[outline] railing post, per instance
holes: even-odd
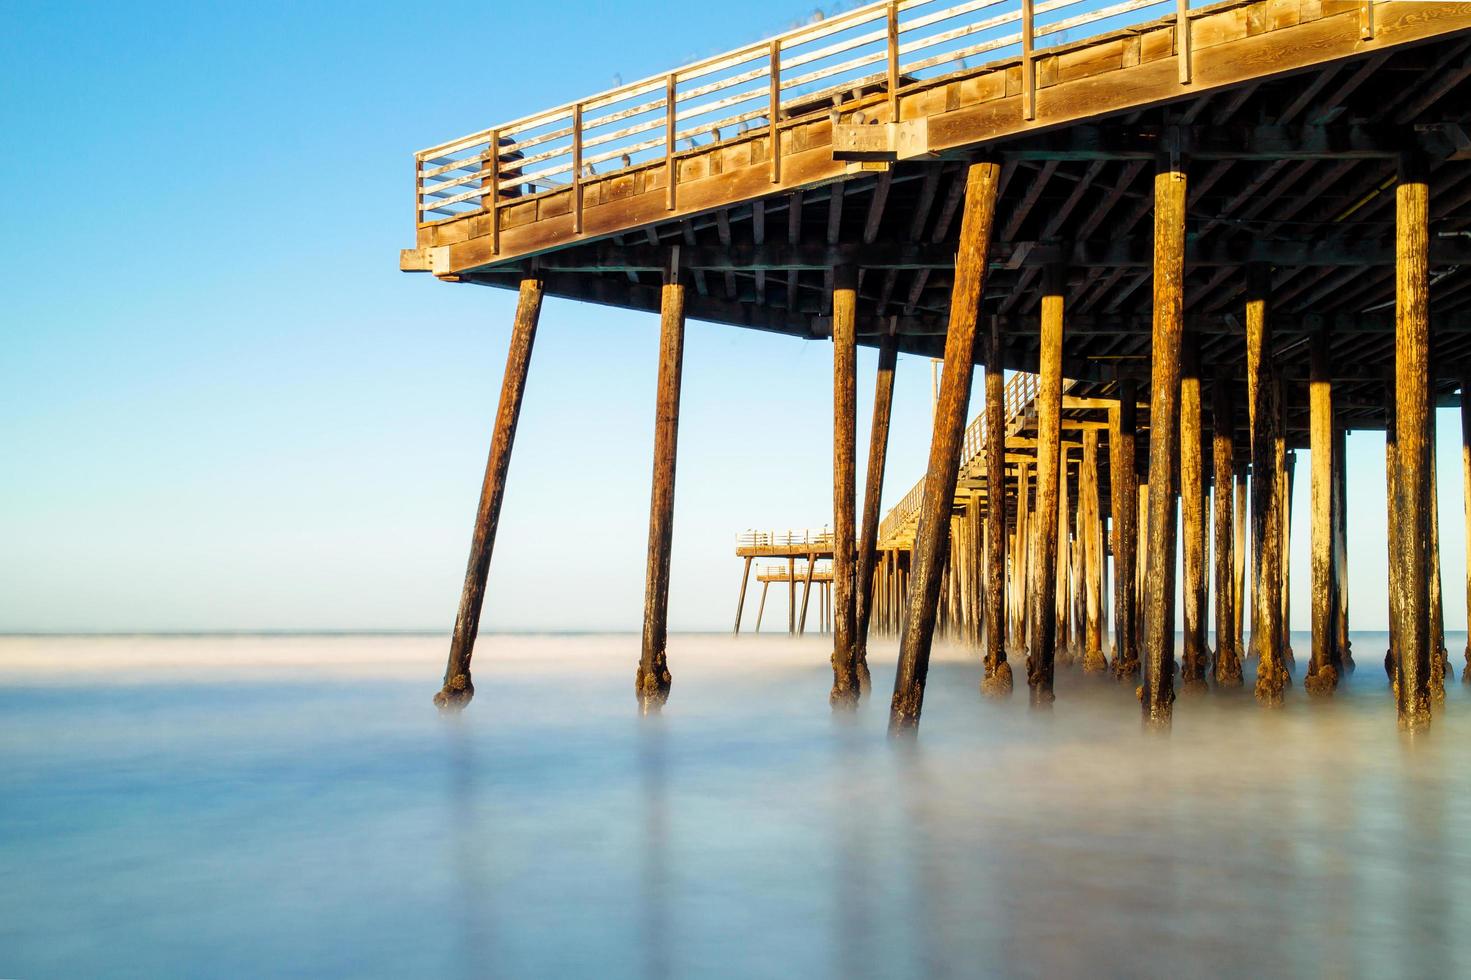
[[[779,118],[781,94],[780,87],[780,66],[781,44],[780,39],[773,39],[770,43],[769,94],[770,172],[771,183],[779,183],[781,178],[781,147]]]
[[[888,94],[890,122],[896,124],[899,120],[898,90],[900,81],[899,72],[899,37],[898,4],[895,0],[891,0],[887,8],[888,84]]]
[[[1374,33],[1373,0],[1361,0],[1360,15],[1360,39],[1368,40],[1373,39]]]
[[[677,171],[675,159],[675,147],[677,127],[676,99],[677,79],[675,74],[671,73],[666,78],[666,152],[665,157],[667,190],[666,209],[672,211],[676,209],[676,183]]]
[[[1028,121],[1035,119],[1035,76],[1034,47],[1034,9],[1033,0],[1022,0],[1021,19],[1022,53],[1023,117]]]
[[[491,131],[490,142],[490,157],[491,173],[489,214],[491,222],[491,242],[492,254],[499,254],[499,228],[498,209],[500,194],[500,158],[499,154],[500,140],[499,129]]]
[[[414,162],[415,170],[415,196],[414,200],[415,216],[415,225],[417,229],[424,223],[422,188],[423,180],[422,176],[423,164],[422,157],[416,153]]]
[[[1183,85],[1191,83],[1191,66],[1192,58],[1191,31],[1189,17],[1189,0],[1177,0],[1176,47],[1179,83]]]
[[[578,103],[573,106],[572,117],[572,159],[573,177],[572,190],[573,196],[574,234],[580,235],[582,231],[582,203],[583,199],[582,176],[582,104]]]

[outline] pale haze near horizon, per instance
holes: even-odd
[[[397,249],[413,245],[410,170],[413,150],[783,30],[812,6],[763,0],[732,8],[680,5],[679,33],[644,29],[668,21],[670,4],[630,0],[613,19],[591,2],[455,12],[454,29],[434,30],[414,9],[372,4],[349,7],[10,4],[0,15],[0,117],[12,151],[0,157],[3,354],[0,379],[0,632],[232,630],[447,630],[453,621],[505,358],[514,294],[398,273]],[[549,299],[542,314],[490,578],[484,630],[628,630],[642,622],[658,317]],[[831,521],[831,345],[691,321],[686,339],[670,608],[672,630],[729,629],[740,575],[734,536],[745,528],[819,527]],[[1382,434],[1364,431],[1348,438],[1350,621],[1355,630],[1384,628],[1386,525]],[[1437,438],[1446,627],[1465,626],[1465,551],[1458,413],[1441,410]],[[929,443],[930,367],[925,359],[901,357],[884,505],[887,509],[921,476]],[[1308,453],[1299,451],[1293,512],[1292,625],[1308,629]],[[875,356],[859,351],[858,474],[863,475]],[[556,23],[557,53],[503,39],[541,33]],[[784,622],[784,602],[774,589],[767,623]]]

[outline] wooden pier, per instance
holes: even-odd
[[[1078,14],[1073,0],[899,0],[868,5],[756,44],[432,147],[416,155],[416,240],[399,265],[450,282],[519,289],[521,300],[441,704],[470,699],[470,660],[525,374],[544,294],[660,313],[662,328],[640,705],[657,709],[671,689],[664,630],[685,317],[832,342],[835,441],[833,537],[821,555],[833,564],[833,705],[850,706],[868,682],[863,642],[872,623],[901,635],[890,725],[899,732],[918,726],[935,625],[957,629],[983,649],[986,690],[1009,690],[1012,652],[1025,656],[1032,699],[1049,702],[1058,655],[1134,678],[1146,720],[1168,723],[1176,690],[1239,683],[1249,634],[1259,700],[1280,703],[1293,677],[1286,614],[1290,453],[1309,452],[1314,643],[1305,653],[1304,689],[1327,695],[1353,663],[1347,647],[1345,432],[1386,429],[1392,647],[1387,663],[1402,726],[1428,725],[1446,674],[1430,449],[1434,404],[1466,404],[1471,337],[1471,3],[1355,0],[1236,0],[1204,6],[1129,0]],[[945,359],[926,477],[879,527],[878,512],[896,351]],[[860,514],[854,467],[855,345],[881,349],[872,443]],[[986,366],[985,411],[968,427],[971,372]],[[1175,566],[1182,552],[1184,643],[1175,650]],[[1003,369],[1035,376],[1024,398],[1002,386]]]

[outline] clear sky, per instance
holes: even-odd
[[[397,272],[397,249],[413,245],[410,174],[413,150],[780,31],[815,8],[782,0],[713,4],[551,2],[431,8],[394,4],[45,3],[15,0],[0,6],[0,589],[0,631],[279,629],[448,629],[453,619],[505,356],[514,295]],[[647,528],[657,318],[549,299],[544,309],[510,475],[484,621],[487,629],[632,629],[640,623]],[[740,529],[821,526],[831,515],[831,347],[691,321],[687,334],[670,615],[672,629],[728,629],[739,577],[733,542]],[[1350,436],[1351,621],[1356,629],[1383,627],[1385,526],[1382,436]],[[928,445],[929,363],[901,357],[885,507],[920,477]],[[1457,416],[1442,411],[1439,465],[1447,625],[1464,624],[1464,548]],[[1307,628],[1307,459],[1301,453],[1294,521],[1294,627]],[[859,474],[863,471],[874,357],[860,353]]]

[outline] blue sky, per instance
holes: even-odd
[[[397,249],[413,245],[410,170],[415,149],[783,30],[814,7],[770,0],[722,6],[625,0],[611,17],[606,5],[581,2],[430,8],[388,4],[56,4],[14,0],[0,8],[0,311],[0,631],[275,629],[447,629],[452,623],[499,385],[514,296],[397,272]],[[492,572],[485,622],[489,629],[637,628],[641,613],[658,321],[651,316],[548,300],[542,317]],[[692,322],[688,330],[676,508],[671,628],[728,628],[739,574],[733,538],[742,528],[822,525],[831,518],[831,347]],[[1350,437],[1352,620],[1357,629],[1383,625],[1383,438],[1369,433]],[[920,476],[928,443],[929,363],[907,357],[900,364],[886,507]],[[1464,565],[1457,420],[1441,416],[1441,503],[1447,624],[1464,623]],[[1294,626],[1307,624],[1306,454],[1301,455],[1295,523]],[[860,446],[865,446],[874,357],[860,354]]]

